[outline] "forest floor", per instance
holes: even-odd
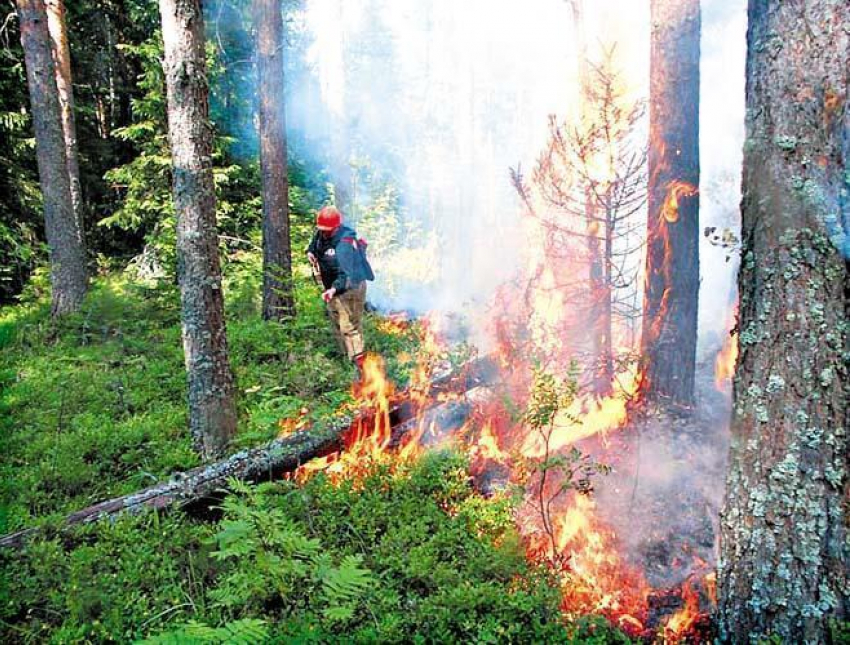
[[[49,317],[49,305],[42,297],[0,311],[0,436],[2,495],[0,534],[31,525],[36,520],[81,508],[99,500],[137,490],[175,472],[199,465],[187,434],[186,382],[180,337],[179,296],[172,285],[146,286],[116,275],[98,278],[81,311],[54,324]],[[352,370],[339,355],[315,287],[307,282],[297,288],[298,317],[281,325],[262,321],[258,309],[259,288],[241,275],[232,276],[227,294],[228,342],[237,384],[240,424],[234,450],[266,441],[279,433],[278,421],[308,409],[307,419],[318,419],[336,410],[349,396]],[[376,351],[387,354],[389,374],[402,381],[408,368],[395,357],[411,354],[416,336],[382,333],[367,316],[368,336]]]
[[[22,549],[0,553],[0,639],[4,642],[124,642],[150,637],[155,642],[340,642],[398,642],[497,641],[580,641],[623,642],[626,638],[595,617],[567,624],[559,612],[560,590],[548,571],[527,561],[512,520],[510,498],[485,500],[469,486],[464,455],[436,452],[410,465],[367,464],[358,478],[339,484],[319,475],[302,485],[287,481],[235,490],[215,517],[197,518],[180,512],[144,514],[77,528],[58,537],[49,531]],[[51,523],[64,514],[109,497],[131,492],[198,464],[186,431],[186,384],[180,339],[179,298],[174,284],[147,285],[113,273],[97,279],[80,313],[51,323],[45,283],[35,279],[20,304],[0,310],[0,482],[0,533]],[[255,265],[227,270],[225,286],[230,356],[237,382],[240,429],[233,449],[260,443],[280,433],[279,420],[305,413],[307,419],[324,419],[348,400],[353,369],[338,353],[315,286],[301,277],[296,287],[298,316],[282,324],[264,322],[260,316]],[[368,344],[386,358],[388,376],[403,386],[415,364],[417,333],[382,332],[375,316],[366,317]]]

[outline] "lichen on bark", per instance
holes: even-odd
[[[731,451],[725,505],[721,520],[721,553],[718,574],[721,639],[730,642],[748,642],[777,636],[788,642],[826,643],[829,618],[847,619],[850,608],[848,517],[847,309],[848,269],[830,213],[839,207],[846,174],[847,150],[839,123],[846,121],[846,102],[826,99],[841,81],[846,86],[850,8],[842,0],[816,0],[804,3],[751,0],[749,12],[747,83],[747,143],[745,147],[742,216],[743,260],[739,280],[740,355],[735,380]]]

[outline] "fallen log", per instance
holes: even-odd
[[[170,479],[137,492],[104,501],[67,515],[60,523],[61,528],[93,522],[122,513],[137,513],[147,509],[164,509],[171,506],[184,506],[211,503],[220,499],[220,491],[226,490],[228,480],[232,478],[252,483],[271,480],[293,471],[311,459],[342,451],[345,434],[358,423],[369,423],[373,413],[369,410],[360,410],[348,415],[342,415],[325,424],[315,425],[282,438],[275,439],[262,446],[240,451],[222,460],[173,475]],[[470,361],[455,369],[447,369],[432,379],[429,391],[429,398],[448,392],[464,392],[492,379],[496,370],[495,365],[488,357]],[[393,428],[398,428],[413,419],[417,412],[403,392],[396,398],[398,402],[390,410],[390,423]],[[0,537],[0,548],[18,548],[40,531],[42,527],[33,527]]]

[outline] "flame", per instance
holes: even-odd
[[[609,432],[623,426],[627,420],[627,404],[636,395],[640,381],[636,368],[632,367],[620,378],[615,378],[612,384],[612,394],[606,397],[598,398],[591,394],[579,398],[567,409],[560,412],[555,418],[553,431],[549,444],[549,452],[557,452],[582,440],[599,434],[604,441]],[[544,454],[543,441],[539,434],[528,434],[522,448],[522,453],[527,457],[537,458]]]
[[[737,315],[737,304],[733,309],[727,321],[727,328],[732,330],[726,337],[722,348],[718,354],[715,361],[715,388],[719,391],[724,392],[728,392],[728,387],[734,375],[739,351],[737,334],[734,330],[735,322]]]
[[[498,438],[494,432],[492,419],[487,419],[478,436],[477,440],[473,446],[473,452],[481,459],[493,462],[502,463],[508,463],[510,456],[500,448]]]
[[[664,630],[664,634],[666,642],[677,642],[692,629],[696,621],[701,615],[699,608],[699,595],[693,588],[689,580],[684,583],[682,590],[682,596],[684,603],[683,607],[667,620]]]
[[[734,376],[738,354],[738,348],[737,335],[729,335],[724,343],[723,347],[716,357],[715,366],[715,385],[716,389],[723,392],[727,390],[729,384]]]
[[[370,462],[393,458],[395,463],[405,463],[419,456],[423,450],[421,439],[431,428],[421,414],[432,401],[429,393],[434,366],[446,355],[445,349],[432,325],[427,321],[420,321],[416,327],[404,316],[398,315],[378,325],[386,333],[407,333],[415,329],[419,339],[417,361],[407,392],[407,401],[415,412],[414,419],[408,422],[412,429],[403,437],[397,454],[391,457],[392,427],[390,413],[397,396],[395,385],[387,376],[383,358],[375,354],[368,354],[363,364],[361,380],[352,386],[353,401],[342,408],[342,412],[353,411],[357,419],[344,437],[344,450],[312,461],[298,468],[293,477],[301,482],[316,472],[325,472],[335,481],[357,477]],[[306,421],[301,417],[279,421],[280,427],[288,430],[303,425]],[[437,401],[446,400],[456,395],[445,394],[437,397]],[[304,408],[302,416],[308,412]]]
[[[299,411],[298,415],[279,420],[278,423],[280,429],[278,433],[278,438],[283,438],[292,434],[302,429],[306,426],[308,419],[309,409],[303,406]]]
[[[602,614],[608,616],[630,634],[635,635],[643,631],[646,600],[649,588],[640,574],[625,563],[618,554],[616,535],[597,518],[595,502],[590,496],[575,494],[554,522],[554,545],[542,536],[533,513],[524,516],[520,527],[529,542],[529,557],[562,563],[560,574],[561,589],[563,594],[562,609],[569,617],[587,614]]]
[[[376,327],[380,332],[392,335],[399,336],[404,334],[410,330],[410,321],[406,312],[399,312],[390,314],[379,319],[376,323]]]
[[[577,396],[570,406],[556,415],[549,440],[514,419],[505,402],[477,403],[469,421],[444,440],[467,447],[475,476],[492,467],[492,474],[526,486],[526,502],[516,511],[516,521],[530,559],[549,564],[561,582],[563,612],[568,616],[602,613],[632,636],[645,635],[650,587],[639,569],[625,560],[623,546],[617,534],[607,525],[593,498],[573,490],[568,482],[544,479],[529,463],[546,455],[554,457],[581,442],[581,452],[598,454],[603,463],[617,430],[627,426],[629,407],[641,387],[643,376],[633,355],[637,341],[635,332],[613,322],[605,336],[608,350],[620,357],[628,355],[632,364],[622,368],[623,359],[599,381],[610,387]],[[547,371],[564,370],[574,356],[588,356],[589,348],[586,312],[575,303],[610,297],[610,282],[601,295],[596,284],[575,289],[576,276],[593,276],[594,263],[585,238],[604,232],[596,219],[573,227],[556,245],[554,231],[567,229],[565,213],[549,210],[532,193],[526,203],[530,216],[523,219],[523,264],[516,281],[500,286],[489,317],[481,326],[491,332],[502,369],[500,386],[520,410],[531,391],[531,366],[537,362]],[[413,365],[404,408],[414,412],[397,447],[393,441],[390,413],[401,397],[387,376],[382,358],[369,354],[363,366],[363,381],[354,391],[350,408],[361,415],[345,438],[343,451],[301,468],[300,478],[322,470],[334,478],[355,478],[373,461],[400,465],[419,456],[441,431],[427,410],[458,395],[432,393],[432,374],[448,359],[437,319],[411,321],[404,315],[395,315],[376,323],[380,332],[397,336],[416,333],[420,346],[415,356],[406,356],[404,362]],[[667,184],[666,198],[657,219],[657,241],[663,241],[664,253],[648,271],[662,272],[667,287],[649,333],[657,333],[666,319],[671,271],[671,225],[678,223],[680,200],[697,194],[697,188],[679,180]],[[682,589],[684,607],[664,623],[665,638],[678,638],[687,633],[699,615],[699,596],[689,585]],[[542,488],[567,491],[554,502],[546,519],[535,509],[533,485],[536,480]],[[592,167],[602,185],[614,168],[601,159]],[[584,374],[592,370],[593,360],[584,359]]]
[[[661,214],[666,222],[672,224],[677,222],[679,218],[679,199],[686,197],[690,197],[696,195],[698,191],[696,187],[686,182],[675,180],[667,184],[667,195],[663,204]]]

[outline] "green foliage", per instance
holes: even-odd
[[[569,493],[588,494],[593,490],[592,477],[599,474],[605,475],[610,472],[610,467],[594,460],[574,446],[566,453],[552,452],[551,439],[557,423],[580,424],[580,420],[572,415],[569,411],[579,392],[577,376],[577,366],[573,362],[565,378],[560,379],[538,367],[534,369],[532,391],[524,409],[519,414],[519,419],[539,434],[544,454],[540,458],[529,459],[521,470],[531,475],[530,481],[523,482],[532,493],[529,503],[539,518],[541,527],[547,538],[549,545],[548,557],[551,564],[557,569],[567,566],[569,555],[562,554],[558,549],[554,515],[558,507],[556,501]]]
[[[122,191],[121,206],[97,223],[101,226],[139,233],[169,274],[173,275],[176,267],[175,222],[171,191],[171,156],[168,142],[164,74],[162,67],[163,48],[161,34],[157,34],[138,45],[127,44],[122,47],[123,54],[139,59],[142,71],[137,84],[143,95],[132,101],[133,122],[113,131],[113,136],[132,144],[139,152],[130,161],[107,171],[105,180]],[[237,245],[242,244],[259,225],[261,214],[258,167],[255,161],[238,164],[230,157],[229,150],[233,140],[216,129],[213,151],[213,173],[216,189],[217,222],[220,233]],[[224,69],[217,61],[211,46],[207,62],[212,84]],[[211,114],[214,123],[217,115]]]
[[[38,261],[44,257],[44,249],[39,238],[42,234],[41,215],[41,198],[37,182],[34,141],[31,132],[31,118],[27,109],[28,99],[20,39],[16,22],[7,20],[4,26],[5,46],[0,46],[0,194],[4,195],[0,203],[0,303],[7,301],[20,290]]]
[[[455,454],[436,453],[427,455],[410,470],[391,475],[384,467],[375,467],[363,481],[331,486],[321,475],[285,494],[284,507],[303,522],[328,550],[362,556],[363,563],[378,583],[363,593],[368,613],[355,614],[346,631],[354,642],[454,642],[506,640],[548,640],[564,633],[558,621],[559,594],[543,571],[529,567],[513,526],[510,503],[503,499],[484,501],[469,487],[465,459]]]
[[[850,644],[850,621],[843,621],[833,619],[829,621],[829,630],[831,642],[837,645],[845,645]]]
[[[192,622],[178,629],[153,637],[139,641],[137,645],[251,645],[267,641],[269,631],[265,621],[254,619],[243,619],[230,622],[220,627],[212,627],[196,622]]]
[[[328,627],[351,618],[362,596],[373,584],[371,573],[362,567],[362,556],[353,554],[345,555],[336,567],[330,553],[322,551],[319,539],[309,537],[294,519],[267,497],[275,488],[270,486],[251,488],[232,480],[230,487],[234,492],[223,504],[224,518],[215,537],[218,550],[213,552],[213,557],[222,561],[230,561],[231,565],[210,595],[215,602],[232,611],[244,612],[259,611],[275,601],[294,607],[309,605],[314,600],[321,603],[321,613]]]
[[[215,562],[211,560],[205,543],[213,531],[210,526],[190,522],[180,515],[165,517],[150,514],[140,517],[121,517],[114,521],[77,528],[71,536],[35,541],[19,552],[2,554],[0,589],[0,639],[4,642],[127,642],[144,635],[150,627],[168,621],[187,620],[203,609],[205,589],[215,572]]]
[[[529,565],[513,527],[511,503],[506,499],[484,500],[468,485],[465,458],[453,453],[435,453],[400,471],[392,472],[384,466],[372,466],[362,480],[334,485],[319,475],[302,487],[286,482],[249,487],[232,481],[233,492],[223,501],[223,517],[213,525],[190,521],[179,513],[162,517],[152,514],[79,528],[63,538],[34,541],[24,551],[3,553],[0,635],[4,641],[45,642],[123,642],[148,636],[146,643],[287,642],[567,642],[571,633],[560,620],[558,588],[545,570]]]

